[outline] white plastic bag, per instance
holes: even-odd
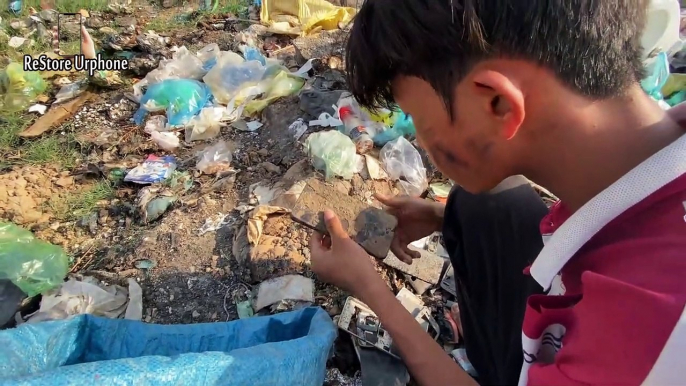
[[[196,164],[196,168],[201,172],[205,174],[218,174],[230,169],[230,164],[232,160],[232,147],[223,140],[204,149],[199,155],[198,163]]]
[[[172,151],[180,146],[180,141],[178,137],[172,132],[161,132],[155,131],[151,133],[152,140],[162,149],[168,151]]]
[[[399,184],[404,193],[410,196],[420,196],[428,187],[426,172],[420,154],[410,142],[402,136],[389,142],[381,149],[380,156],[380,160],[389,177],[395,180],[399,180]]]
[[[148,134],[152,134],[154,132],[161,132],[165,131],[166,119],[165,115],[156,115],[149,118],[145,125],[144,131]]]
[[[221,127],[225,125],[221,121],[227,108],[211,106],[213,107],[204,107],[199,114],[190,120],[186,127],[186,141],[189,142],[199,140],[205,140],[214,138],[219,135]]]

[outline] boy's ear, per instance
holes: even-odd
[[[501,132],[503,137],[509,140],[515,136],[523,122],[525,117],[524,98],[522,90],[509,77],[498,71],[482,69],[475,72],[472,78],[477,94],[485,96],[489,106],[485,107],[494,119],[500,122],[498,125],[502,128]]]

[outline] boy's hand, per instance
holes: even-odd
[[[419,253],[408,248],[408,244],[428,236],[437,231],[441,231],[443,215],[445,206],[440,203],[433,203],[419,198],[407,197],[390,197],[376,194],[376,198],[383,204],[387,206],[386,210],[398,219],[398,225],[395,232],[391,247],[392,252],[402,261],[408,264],[412,264],[412,259],[420,257]]]
[[[370,257],[363,248],[351,239],[343,228],[337,216],[332,211],[326,210],[324,216],[329,236],[325,236],[315,232],[310,240],[311,260],[311,268],[322,280],[335,285],[363,299],[367,296],[365,291],[373,287],[376,281],[382,281],[371,263]]]

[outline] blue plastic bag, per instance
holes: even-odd
[[[302,310],[265,317],[255,317],[227,323],[213,323],[182,325],[158,325],[119,319],[109,319],[83,315],[66,320],[21,325],[17,328],[0,332],[0,380],[5,384],[85,385],[89,384],[108,385],[113,384],[148,385],[299,385],[321,386],[325,378],[325,368],[337,331],[328,314],[319,307],[309,307]]]
[[[167,79],[160,82],[149,86],[141,99],[139,109],[134,115],[134,123],[141,125],[148,112],[166,110],[167,118],[169,125],[174,126],[178,126],[185,125],[189,120],[200,112],[212,98],[212,94],[207,86],[203,83],[196,80],[188,79]]]
[[[669,69],[669,62],[667,54],[663,52],[660,52],[651,64],[646,68],[647,76],[640,82],[641,86],[646,93],[658,101],[663,99],[663,96],[661,92],[662,87],[666,84],[670,74]]]
[[[407,114],[401,111],[400,111],[399,115],[394,124],[390,129],[381,132],[372,138],[376,146],[384,146],[385,144],[402,136],[415,135],[416,131],[412,118]]]

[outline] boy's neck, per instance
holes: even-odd
[[[642,162],[686,133],[683,126],[678,124],[682,116],[686,118],[686,110],[678,108],[666,113],[643,93],[641,89],[636,88],[621,100],[598,102],[588,106],[581,111],[560,111],[554,120],[568,124],[556,124],[545,144],[540,143],[542,149],[535,158],[537,163],[531,166],[529,175],[533,180],[549,189],[563,201],[570,211],[574,212],[594,197]]]

